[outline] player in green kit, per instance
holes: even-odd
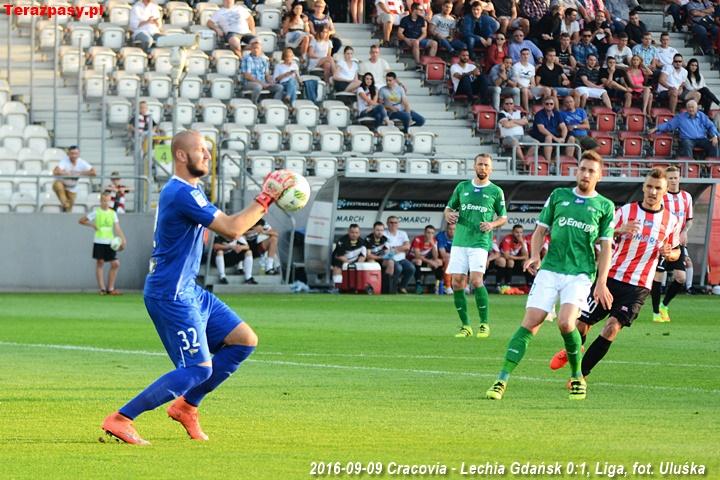
[[[492,158],[487,154],[480,154],[474,159],[475,179],[461,182],[457,185],[444,211],[447,224],[456,224],[456,229],[452,244],[448,266],[446,271],[451,277],[455,306],[462,323],[461,329],[455,336],[459,338],[472,337],[473,333],[468,316],[465,294],[468,272],[470,272],[470,281],[475,289],[475,298],[480,317],[480,323],[477,334],[478,338],[488,338],[490,331],[488,322],[489,310],[488,292],[483,282],[486,268],[488,253],[492,248],[492,231],[507,223],[506,208],[503,190],[489,180],[492,169]]]
[[[557,322],[564,341],[571,370],[570,390],[569,397],[572,401],[586,399],[586,384],[581,373],[581,337],[576,327],[576,322],[581,310],[587,310],[587,301],[596,272],[595,241],[600,240],[601,249],[598,259],[596,284],[593,295],[595,301],[607,309],[611,308],[613,298],[606,285],[611,259],[611,244],[613,232],[614,203],[594,190],[601,177],[602,167],[602,157],[594,151],[587,151],[582,155],[577,172],[577,184],[575,188],[557,188],[552,192],[538,218],[537,225],[532,237],[531,258],[525,261],[524,268],[534,274],[540,264],[540,253],[546,232],[551,229],[551,240],[548,252],[536,277],[528,297],[524,320],[510,340],[502,369],[496,381],[486,393],[486,398],[499,400],[503,397],[509,376],[521,360],[531,339],[538,331],[559,297],[561,305]]]

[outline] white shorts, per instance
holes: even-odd
[[[583,87],[579,87],[574,90],[581,95],[586,95],[590,98],[597,99],[601,99],[606,92],[606,89],[596,88]]]
[[[403,14],[391,14],[382,12],[377,15],[379,24],[391,22],[394,26],[398,26],[402,18],[407,15]]]
[[[562,274],[545,270],[540,270],[537,275],[530,290],[526,305],[526,308],[537,308],[547,312],[551,312],[559,296],[560,304],[571,304],[576,306],[581,310],[587,310],[587,299],[590,293],[592,282],[587,274],[572,275]]]
[[[488,255],[488,251],[481,248],[477,248],[453,246],[451,247],[450,258],[446,271],[447,274],[459,274],[466,275],[470,272],[476,272],[485,273]]]

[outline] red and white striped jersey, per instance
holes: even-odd
[[[616,211],[614,222],[614,227],[617,232],[622,225],[637,219],[641,225],[641,230],[635,234],[626,233],[619,237],[613,253],[609,277],[622,282],[650,289],[660,255],[660,251],[665,242],[675,246],[679,244],[679,219],[666,208],[654,212],[643,209],[640,202],[634,202],[623,206]]]
[[[668,191],[663,198],[665,208],[679,218],[680,222],[680,228],[684,229],[687,221],[693,219],[693,203],[691,195],[687,191],[681,190],[678,192],[673,193]]]

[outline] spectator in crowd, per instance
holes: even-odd
[[[409,12],[414,4],[418,4],[421,8],[420,9],[420,15],[424,17],[427,22],[430,22],[433,14],[432,7],[433,0],[406,0],[406,6]]]
[[[525,39],[525,35],[523,31],[519,29],[512,32],[512,40],[508,48],[509,52],[514,64],[518,63],[520,60],[522,49],[528,49],[531,54],[528,58],[528,63],[533,66],[542,62],[542,51],[531,41]]]
[[[512,30],[513,29],[520,28],[529,33],[530,24],[527,19],[518,16],[518,2],[515,0],[493,0],[492,2],[495,8],[496,16],[499,23],[499,32],[506,34],[508,33],[508,29]]]
[[[130,134],[134,137],[136,120],[137,118],[137,125],[138,131],[141,136],[147,135],[150,131],[157,132],[157,126],[153,124],[152,118],[148,110],[148,104],[144,100],[139,102],[137,115],[130,120],[128,127]]]
[[[158,5],[152,0],[138,0],[133,6],[130,11],[129,18],[129,28],[132,33],[132,41],[140,44],[145,53],[149,53],[151,48],[159,36],[162,23],[162,13]]]
[[[75,146],[70,146],[67,151],[67,156],[61,160],[57,166],[53,169],[53,175],[67,178],[57,178],[53,183],[52,187],[58,198],[61,204],[63,212],[71,212],[77,196],[78,176],[95,176],[97,171],[87,162],[80,157],[79,147]]]
[[[665,12],[673,17],[673,23],[672,30],[673,32],[682,31],[685,25],[685,21],[687,16],[687,5],[690,0],[663,0],[666,5]]]
[[[720,152],[718,149],[718,130],[712,121],[702,112],[698,111],[698,103],[694,100],[689,100],[686,104],[687,111],[675,115],[672,119],[650,130],[648,134],[679,131],[680,145],[679,156],[693,158],[693,148],[703,148],[706,157],[716,157],[720,156]]]
[[[588,116],[585,109],[576,108],[575,99],[571,96],[566,96],[563,100],[563,105],[564,109],[560,112],[561,117],[567,128],[568,132],[567,143],[580,143],[581,139],[587,137],[590,127]],[[565,155],[578,158],[579,156],[574,156],[574,147],[567,147]]]
[[[514,225],[510,234],[504,236],[499,246],[500,254],[495,260],[495,265],[497,269],[497,281],[498,285],[511,285],[513,273],[523,273],[523,262],[529,258],[528,251],[528,246],[524,236],[524,230],[521,224]]]
[[[570,38],[568,34],[561,34],[559,43],[560,45],[556,53],[557,59],[565,74],[569,78],[574,78],[577,63],[573,54],[571,42]]]
[[[255,36],[256,31],[254,19],[250,10],[234,0],[223,0],[223,7],[215,12],[210,18],[207,23],[207,27],[215,31],[219,39],[223,39],[228,44],[230,48],[238,57],[242,58],[243,54],[242,49],[242,44],[248,44]]]
[[[632,103],[632,91],[630,87],[630,83],[626,71],[617,67],[617,60],[610,56],[606,58],[606,67],[601,69],[600,74],[600,82],[607,92],[613,103],[621,102],[625,108],[631,107]]]
[[[453,4],[452,0],[445,0],[442,6],[442,11],[434,15],[428,25],[429,35],[436,41],[440,48],[447,50],[449,55],[454,56],[456,52],[467,47],[464,42],[455,38],[455,34],[457,25],[457,21],[452,14]]]
[[[322,26],[328,30],[332,44],[332,55],[336,54],[342,46],[342,42],[336,35],[333,21],[329,14],[325,13],[326,8],[326,4],[324,0],[316,0],[313,5],[313,11],[307,14],[309,22],[312,38],[316,38],[316,33],[319,27]]]
[[[375,0],[375,4],[377,11],[377,21],[382,25],[383,31],[383,39],[381,46],[386,47],[390,46],[391,37],[393,26],[399,26],[401,20],[405,14],[405,8],[403,0]]]
[[[428,55],[435,56],[437,52],[437,42],[428,38],[427,33],[427,22],[423,16],[422,6],[417,3],[413,3],[411,8],[410,15],[405,16],[400,22],[398,30],[398,40],[410,48],[417,67],[421,69],[420,58],[421,50],[427,50]]]
[[[688,61],[687,66],[688,76],[685,82],[685,88],[689,91],[697,91],[701,96],[699,101],[705,114],[709,116],[713,102],[714,103],[720,105],[720,101],[710,89],[706,86],[704,78],[699,69],[699,64],[697,59],[693,58]]]
[[[627,71],[627,84],[630,89],[632,97],[632,100],[641,100],[643,113],[648,116],[650,116],[651,112],[653,97],[650,86],[645,86],[645,73],[643,67],[642,59],[637,55],[632,55],[630,67]]]
[[[300,83],[299,68],[292,48],[288,47],[282,51],[282,62],[276,65],[273,72],[273,82],[283,87],[283,101],[293,107],[297,97],[297,93]]]
[[[544,156],[547,161],[551,161],[553,152],[553,143],[566,143],[568,132],[562,116],[559,112],[555,110],[555,99],[551,96],[543,98],[543,109],[538,111],[535,116],[533,122],[533,128],[531,131],[531,136],[541,143],[548,144],[543,147]]]
[[[586,65],[588,56],[594,55],[597,59],[599,55],[597,47],[591,42],[592,36],[591,30],[583,29],[580,36],[581,38],[580,42],[573,47],[573,54],[577,63],[578,68]]]
[[[105,187],[105,191],[110,193],[110,207],[119,214],[123,214],[126,213],[126,208],[125,204],[126,200],[126,195],[132,190],[121,182],[122,180],[118,171],[112,171],[110,179],[111,179],[110,183]]]
[[[280,275],[279,261],[277,268],[275,265],[278,249],[278,234],[264,219],[260,219],[255,225],[244,234],[247,241],[255,258],[261,257],[261,261],[260,265],[265,268],[265,275]],[[263,265],[262,258],[266,257]]]
[[[546,14],[537,22],[531,24],[530,33],[531,40],[543,51],[556,46],[561,30],[562,19],[560,15],[559,4],[553,3]]]
[[[365,242],[367,253],[366,261],[380,263],[383,274],[382,285],[382,293],[395,292],[397,288],[393,285],[394,275],[394,261],[389,253],[388,240],[385,234],[385,228],[382,222],[376,221],[373,226],[373,232],[365,238]]]
[[[432,225],[427,225],[424,229],[423,235],[419,235],[414,238],[411,244],[410,256],[415,268],[416,294],[422,294],[424,290],[422,283],[422,268],[426,267],[430,268],[436,279],[437,292],[444,276],[442,268],[443,262],[439,254],[435,238],[436,228]]]
[[[645,24],[641,21],[637,10],[633,10],[629,16],[629,20],[625,28],[625,32],[628,37],[628,44],[631,48],[641,43],[643,37],[648,30]]]
[[[535,75],[535,81],[536,85],[547,88],[543,95],[550,95],[554,97],[556,102],[559,104],[558,97],[564,97],[570,95],[575,95],[574,91],[570,86],[570,80],[565,74],[562,66],[558,63],[555,50],[554,48],[550,48],[545,51],[542,65],[537,68]]]
[[[121,237],[121,244],[118,250],[123,251],[127,244],[126,238],[120,226],[117,213],[110,208],[110,192],[103,192],[100,196],[100,206],[81,218],[78,222],[95,230],[92,256],[96,261],[96,278],[100,295],[122,295],[115,288],[115,282],[120,264],[117,258],[117,252],[111,248],[111,242],[115,236]],[[104,262],[111,262],[106,285],[104,279]]]
[[[671,113],[675,114],[677,106],[679,100],[687,101],[692,100],[699,101],[701,94],[697,91],[689,91],[684,87],[688,76],[688,72],[683,66],[683,58],[679,53],[674,56],[672,66],[668,66],[664,67],[658,79],[657,93],[657,99],[661,101],[668,100],[669,108]]]
[[[580,85],[575,90],[579,98],[581,108],[585,108],[586,103],[588,98],[596,99],[600,99],[606,108],[613,108],[606,90],[601,83],[600,74],[600,69],[598,63],[597,56],[591,53],[586,60],[587,64],[579,69],[578,74],[579,81],[577,83]]]
[[[568,34],[570,38],[572,43],[577,43],[579,40],[580,25],[577,19],[578,15],[578,11],[574,8],[567,8],[564,12],[563,16],[563,20],[560,26],[560,34],[564,33]]]
[[[404,88],[398,84],[396,75],[393,71],[386,74],[386,85],[379,90],[379,100],[384,106],[391,120],[399,119],[402,122],[404,130],[407,134],[412,120],[416,126],[423,126],[426,120],[416,111],[412,110]]]
[[[657,56],[658,52],[656,47],[653,45],[652,32],[648,32],[643,35],[642,42],[634,47],[632,50],[633,55],[638,55],[642,60],[644,73],[649,77],[653,75],[655,71],[660,65]]]
[[[362,75],[362,83],[358,88],[356,92],[357,96],[357,101],[358,117],[362,117],[369,116],[374,118],[375,122],[375,129],[384,124],[392,127],[393,123],[389,118],[384,106],[379,101],[378,97],[379,91],[375,84],[373,75],[369,72]]]
[[[443,280],[442,289],[446,295],[453,295],[451,283],[451,275],[446,273],[445,273],[449,262],[451,249],[456,227],[456,224],[447,224],[445,230],[438,232],[435,238],[439,255],[443,263],[442,267],[443,275]]]
[[[471,4],[471,11],[465,15],[462,20],[461,36],[469,51],[472,59],[475,59],[475,48],[482,47],[488,48],[491,44],[491,36],[499,29],[499,23],[487,13],[483,13],[483,6],[480,2],[476,1]]]
[[[530,97],[536,99],[547,95],[551,95],[549,88],[536,86],[535,81],[535,67],[530,62],[531,57],[529,49],[524,49],[521,53],[521,57],[519,62],[514,64],[512,68],[514,76],[517,78],[517,82],[520,89],[521,95],[522,106],[525,111],[529,111],[529,101]]]
[[[623,69],[627,69],[630,64],[630,60],[632,56],[632,51],[628,45],[628,35],[624,32],[617,35],[618,43],[610,46],[606,53],[606,57],[613,57],[616,61],[616,68]]]
[[[245,237],[241,236],[235,240],[229,241],[221,236],[217,235],[213,245],[213,250],[215,253],[215,264],[218,271],[219,281],[222,284],[229,284],[228,280],[226,276],[226,267],[231,267],[237,265],[236,273],[243,272],[244,278],[244,284],[255,285],[258,283],[252,276],[253,262],[253,253]]]
[[[591,32],[591,42],[596,48],[600,57],[601,58],[605,58],[607,50],[613,41],[612,27],[611,23],[607,19],[604,11],[598,11],[595,16],[593,21],[586,24],[585,28]]]
[[[485,58],[484,71],[489,72],[494,66],[502,64],[505,58],[510,58],[509,53],[509,46],[505,34],[499,31],[495,36],[493,43],[487,50]]]
[[[514,100],[514,104],[519,106],[521,104],[520,97],[520,90],[515,71],[512,64],[512,59],[506,56],[501,63],[492,67],[488,75],[490,83],[489,90],[492,105],[496,111],[500,111],[500,100],[501,96],[511,96]]]
[[[241,72],[244,80],[244,89],[251,90],[251,98],[252,102],[257,104],[263,89],[269,90],[275,99],[282,99],[284,94],[283,86],[275,83],[270,72],[269,63],[268,59],[262,52],[260,40],[256,38],[250,42],[250,53],[242,58]]]
[[[378,45],[371,45],[368,60],[363,60],[360,64],[360,75],[362,76],[368,73],[372,74],[377,90],[385,86],[385,77],[388,72],[390,72],[390,65],[385,59],[380,57],[380,49]]]
[[[333,282],[338,289],[342,283],[342,268],[344,264],[351,264],[364,262],[367,255],[367,250],[364,240],[360,235],[360,228],[358,224],[353,223],[348,228],[348,232],[338,240],[332,254],[332,270]]]
[[[333,76],[334,88],[336,92],[355,92],[361,83],[358,77],[359,66],[353,57],[354,51],[352,47],[346,46],[343,53],[343,58],[335,63],[333,69]]]
[[[328,29],[323,26],[317,27],[315,36],[310,42],[307,57],[308,71],[315,69],[322,69],[324,81],[328,84],[332,76],[332,72],[334,67],[334,60],[332,56],[332,44],[329,38],[330,34]]]
[[[679,53],[674,47],[670,46],[670,37],[669,33],[665,32],[660,35],[660,47],[657,47],[657,53],[656,57],[658,64],[658,68],[655,73],[659,76],[663,68],[667,66],[672,66],[674,57]]]
[[[620,33],[624,30],[630,15],[630,5],[629,0],[605,0],[606,11],[609,15],[608,21],[609,19],[613,29],[613,33]]]
[[[470,57],[467,48],[460,51],[458,63],[453,64],[450,69],[450,75],[455,95],[466,95],[470,104],[474,103],[475,99],[481,92],[483,88],[483,81],[480,70],[477,66],[469,62]]]
[[[356,24],[360,24],[364,23],[364,14],[365,0],[349,0],[349,7],[352,23]]]
[[[521,16],[529,20],[531,24],[538,21],[547,13],[549,6],[549,2],[546,0],[524,0],[520,2]]]
[[[292,48],[297,48],[303,59],[307,53],[312,36],[310,32],[310,22],[308,18],[304,13],[303,8],[304,4],[301,0],[293,3],[291,10],[284,17],[280,33],[284,37],[285,45]]]
[[[712,54],[713,50],[712,45],[712,40],[717,38],[720,28],[715,23],[714,14],[716,9],[710,0],[701,0],[699,1],[690,1],[687,5],[688,15],[691,20],[691,29],[695,40],[700,46],[704,54]]]
[[[411,278],[413,278],[415,271],[414,265],[406,257],[407,253],[410,249],[410,242],[407,233],[399,229],[400,219],[396,216],[390,216],[387,220],[388,229],[385,235],[388,240],[387,244],[389,249],[388,254],[394,262],[394,284],[398,286],[398,293],[407,294],[407,287]]]
[[[531,164],[531,161],[526,159],[528,155],[536,156],[537,148],[526,144],[527,154],[523,152],[523,148],[518,143],[530,144],[534,144],[538,141],[531,136],[525,134],[525,130],[528,125],[528,120],[521,110],[515,109],[515,103],[512,97],[505,97],[502,102],[502,109],[499,113],[498,118],[501,145],[506,148],[515,149],[515,155],[520,161],[520,165],[527,167]]]

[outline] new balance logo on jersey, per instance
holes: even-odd
[[[570,205],[570,202],[566,201],[562,201],[564,202],[561,202],[561,206],[564,207],[566,207]]]
[[[466,192],[462,195],[464,196],[468,196],[469,194],[469,192]]]
[[[584,223],[575,219],[571,217],[560,217],[558,221],[558,227],[564,227],[566,226],[581,229],[586,233],[590,233],[595,231],[597,227],[594,225]]]
[[[644,222],[644,226],[647,227],[652,227],[654,224],[655,223],[651,220],[645,220]]]
[[[470,204],[462,204],[461,206],[461,210],[473,210],[478,211],[482,213],[486,213],[490,210],[488,208],[483,206]]]

